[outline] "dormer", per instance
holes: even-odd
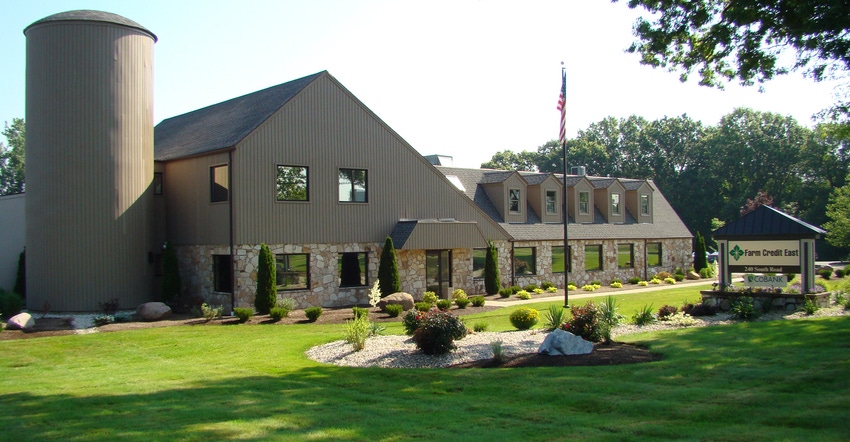
[[[590,181],[584,176],[571,176],[567,175],[566,179],[568,198],[568,210],[570,215],[576,223],[593,223],[595,218],[594,213],[594,190]]]
[[[561,223],[562,199],[561,195],[563,191],[561,182],[552,173],[544,174],[524,174],[523,176],[528,184],[528,200],[532,208],[543,223]]]
[[[620,180],[626,190],[626,206],[638,223],[653,223],[653,200],[654,188],[651,182],[646,180]]]
[[[589,178],[594,189],[594,194],[596,205],[608,223],[624,223],[626,218],[625,215],[626,208],[625,203],[625,189],[618,179],[614,178],[609,178],[596,177]]]
[[[485,173],[480,184],[504,220],[509,223],[524,223],[527,219],[528,184],[524,178],[516,171],[494,171]]]

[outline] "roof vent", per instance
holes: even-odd
[[[575,166],[571,167],[571,175],[575,175],[582,176],[586,175],[586,167],[584,166]]]

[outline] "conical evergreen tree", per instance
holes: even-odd
[[[26,249],[24,249],[19,256],[18,266],[17,271],[15,285],[13,291],[18,294],[25,299],[26,297],[26,274],[25,270],[26,266],[26,259],[25,257]]]
[[[171,303],[181,297],[182,283],[179,271],[178,262],[175,251],[170,242],[166,242],[162,258],[163,276],[161,291],[161,297],[163,302],[167,303]]]
[[[383,297],[400,291],[400,283],[395,251],[392,239],[388,236],[386,240],[381,254],[378,273],[379,286]]]
[[[263,243],[260,248],[259,255],[259,261],[257,275],[257,288],[254,302],[254,306],[257,313],[263,315],[267,314],[275,307],[277,299],[276,296],[276,268],[274,255],[270,251],[267,245]]]
[[[498,293],[500,286],[500,275],[498,267],[497,254],[497,250],[492,241],[488,241],[488,248],[485,256],[484,273],[485,290],[488,295],[492,295]]]
[[[706,254],[706,248],[704,239],[700,232],[697,232],[695,240],[694,257],[694,268],[696,272],[708,267],[708,264]]]

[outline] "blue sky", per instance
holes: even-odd
[[[0,73],[0,122],[25,116],[25,38],[22,31],[28,24],[55,13],[78,9],[93,9],[117,13],[141,24],[159,36],[154,51],[155,122],[176,115],[323,70],[327,70],[421,153],[453,155],[457,166],[476,167],[500,150],[532,150],[557,136],[559,115],[555,108],[560,84],[560,62],[566,62],[568,76],[567,137],[608,116],[625,117],[634,114],[650,119],[686,114],[711,126],[738,106],[793,116],[802,124],[811,125],[811,115],[831,104],[834,92],[832,84],[814,84],[795,73],[765,85],[765,93],[731,84],[724,92],[679,82],[676,74],[639,65],[637,56],[623,52],[632,41],[631,28],[640,11],[629,10],[624,2],[612,4],[605,0],[583,0],[522,2],[474,0],[441,1],[319,0],[304,1],[84,0],[35,0],[27,2],[0,0],[0,48],[4,60]]]

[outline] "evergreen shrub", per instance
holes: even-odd
[[[305,309],[305,314],[310,322],[314,322],[320,317],[323,312],[323,308],[318,306],[314,306]]]
[[[419,320],[419,326],[413,333],[413,341],[422,352],[429,355],[438,355],[447,353],[455,348],[454,340],[463,339],[467,334],[467,329],[460,319],[446,312],[438,311],[431,311],[423,315]]]
[[[254,314],[254,310],[251,308],[242,308],[238,307],[234,309],[234,314],[238,319],[240,323],[244,323],[248,321]]]
[[[385,310],[390,317],[398,317],[401,313],[403,310],[403,306],[400,304],[390,304],[386,305]]]
[[[509,317],[509,319],[512,325],[519,330],[528,330],[539,322],[539,313],[536,309],[525,307],[520,307],[512,312]]]

